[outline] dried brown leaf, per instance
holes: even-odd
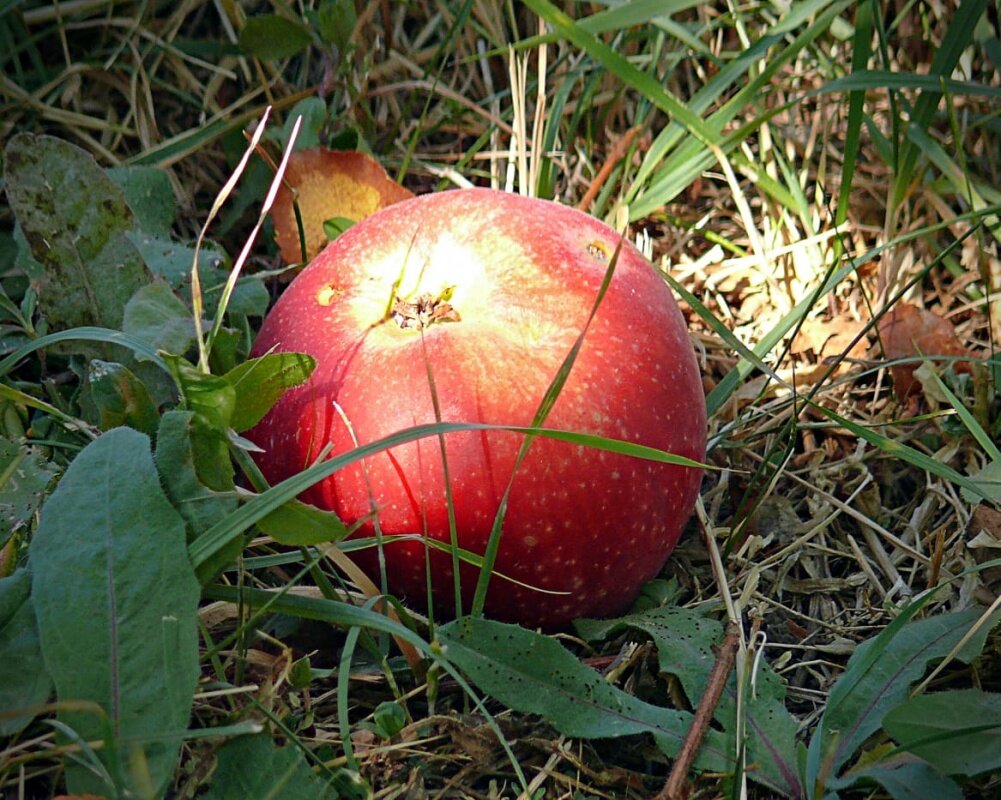
[[[393,181],[379,163],[366,154],[354,151],[335,151],[317,147],[296,152],[290,157],[282,186],[278,193],[271,213],[282,257],[289,263],[301,262],[302,252],[293,204],[293,189],[296,194],[305,234],[307,259],[312,259],[328,242],[322,223],[337,216],[357,222],[383,208],[414,196],[410,191]]]
[[[969,351],[963,346],[950,323],[932,312],[901,301],[877,323],[885,359],[889,361],[919,357],[947,356],[971,358]],[[899,396],[904,397],[920,391],[920,383],[913,377],[919,363],[914,362],[905,364],[895,364],[890,367],[894,385]],[[968,372],[971,366],[965,360],[954,363],[954,369],[958,372]]]

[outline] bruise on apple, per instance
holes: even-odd
[[[268,480],[281,480],[312,464],[329,442],[334,455],[436,418],[436,404],[444,421],[527,426],[586,323],[620,236],[596,219],[553,203],[479,189],[446,192],[397,203],[351,228],[328,247],[290,284],[264,323],[252,351],[308,352],[318,363],[309,382],[289,392],[248,436],[265,451],[257,458]],[[537,436],[514,478],[486,611],[491,616],[532,626],[559,627],[580,616],[613,614],[628,606],[644,582],[657,575],[681,534],[700,488],[701,471]],[[706,447],[705,406],[700,375],[684,320],[666,284],[634,247],[623,243],[610,285],[545,426],[633,442],[701,461]],[[426,601],[426,560],[430,562],[435,613],[455,613],[451,554],[425,545],[424,537],[450,543],[448,496],[453,500],[458,546],[482,555],[502,497],[512,475],[524,435],[508,431],[467,431],[445,434],[446,472],[439,439],[432,437],[383,451],[332,475],[303,494],[306,501],[337,512],[348,524],[365,519],[358,536],[374,536],[373,512],[383,535],[412,535],[382,547],[389,589],[418,607]],[[467,610],[479,572],[465,562],[459,570]],[[380,564],[374,547],[356,554],[360,565],[377,578]]]

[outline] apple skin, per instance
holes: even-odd
[[[329,442],[334,455],[413,426],[436,421],[428,372],[432,371],[442,420],[529,426],[546,391],[585,324],[620,236],[589,215],[557,204],[487,189],[466,189],[421,196],[388,207],[348,230],[323,250],[285,290],[262,325],[251,355],[272,351],[309,353],[318,363],[309,382],[288,392],[248,436],[265,451],[257,457],[264,475],[274,483],[312,464]],[[514,480],[485,611],[491,617],[554,630],[581,616],[607,616],[623,610],[664,565],[692,511],[702,477],[699,469],[656,463],[537,436]],[[702,462],[706,453],[706,416],[700,373],[683,317],[668,287],[634,246],[624,242],[611,281],[568,378],[544,425],[635,442]],[[332,475],[303,494],[301,499],[337,513],[349,524],[377,513],[381,534],[422,534],[449,543],[449,526],[440,439],[434,436],[382,452]],[[444,436],[459,547],[482,555],[524,436],[516,432],[454,432]],[[384,545],[389,591],[425,608],[429,558],[435,614],[455,614],[452,556],[413,538]],[[401,299],[445,296],[461,319],[406,329],[386,314],[395,296]],[[465,562],[460,569],[464,611],[468,611],[479,569]],[[352,555],[378,583],[377,549],[373,547]],[[370,519],[356,535],[374,535]]]

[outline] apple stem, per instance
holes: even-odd
[[[445,299],[451,296],[451,288],[436,296],[429,293],[422,294],[412,301],[396,297],[390,312],[392,319],[403,329],[422,330],[438,322],[457,322],[461,320],[459,313]]]

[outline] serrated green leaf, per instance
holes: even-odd
[[[117,330],[121,327],[125,306],[136,290],[150,281],[151,275],[127,235],[136,223],[121,191],[85,150],[53,137],[22,133],[13,137],[7,145],[4,169],[7,197],[34,255],[45,271],[39,291],[39,307],[54,328],[63,329],[84,326],[98,326]],[[109,357],[95,347],[76,343],[66,346],[101,357]]]
[[[127,204],[133,212],[139,229],[155,236],[169,237],[171,228],[177,213],[177,206],[167,173],[159,168],[145,166],[112,167],[106,170],[107,174],[124,193]]]
[[[192,347],[195,339],[194,321],[190,312],[164,281],[156,281],[140,288],[129,300],[125,308],[122,328],[125,333],[148,344],[152,349],[182,356]]]
[[[0,580],[0,653],[4,654],[0,662],[0,714],[6,714],[46,702],[53,686],[43,660],[33,603],[30,596],[31,584],[30,574],[24,569],[19,569],[9,576]],[[28,715],[0,717],[0,736],[11,736],[23,729],[34,716]]]
[[[292,353],[273,353],[245,361],[222,377],[235,389],[235,406],[230,425],[238,432],[243,432],[255,426],[267,413],[287,390],[304,383],[311,375],[316,363],[310,355]]]
[[[944,774],[972,776],[1001,768],[1001,694],[985,692],[978,689],[962,689],[922,695],[908,699],[888,712],[883,722],[884,728],[903,748],[928,762]]]
[[[310,32],[303,24],[275,14],[266,14],[253,17],[247,20],[239,35],[238,43],[244,52],[266,61],[273,61],[295,56],[307,48],[312,40]]]
[[[98,423],[100,428],[106,431],[116,427],[128,426],[150,436],[155,436],[159,420],[159,414],[146,385],[129,369],[118,363],[92,360],[88,366],[87,378],[91,396],[99,415]]]
[[[117,786],[130,786],[133,776],[123,765],[143,759],[154,791],[163,792],[175,769],[182,735],[187,727],[198,671],[197,605],[200,591],[185,552],[184,522],[164,496],[146,436],[127,428],[116,428],[88,445],[75,459],[42,509],[40,526],[31,543],[32,590],[43,653],[60,701],[91,701],[103,708],[108,724],[92,713],[63,711],[58,718],[86,740],[111,738],[99,754]],[[111,787],[73,760],[65,761],[69,793],[108,794]]]
[[[444,648],[447,659],[468,675],[480,689],[516,711],[539,714],[566,736],[585,738],[605,738],[644,733],[652,734],[665,754],[676,755],[691,723],[692,714],[648,704],[610,684],[597,672],[581,663],[553,638],[520,627],[476,617],[465,617],[438,628],[438,638]],[[726,772],[732,768],[725,742],[717,731],[709,731],[697,760],[700,768]]]

